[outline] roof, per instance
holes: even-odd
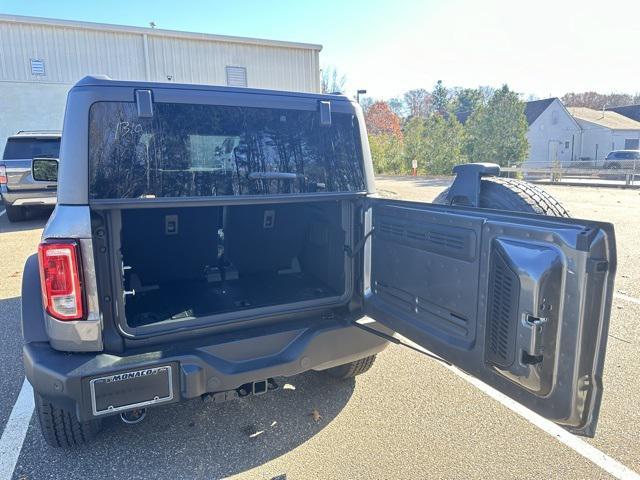
[[[615,130],[640,130],[640,122],[631,119],[613,111],[608,111],[596,110],[584,107],[568,107],[568,112],[577,119],[585,121]]]
[[[193,84],[170,82],[157,82],[134,80],[115,80],[106,75],[87,75],[74,84],[72,89],[96,86],[142,88],[155,88],[167,90],[173,89],[218,92],[232,92],[244,95],[266,95],[288,97],[294,97],[310,99],[326,100],[334,102],[343,102],[355,104],[356,100],[348,98],[345,94],[333,94],[313,93],[294,91],[262,89],[258,88],[225,86],[221,85]]]
[[[168,37],[206,41],[213,41],[240,44],[248,44],[286,48],[305,49],[318,51],[322,50],[322,45],[314,44],[244,37],[200,33],[151,28],[77,21],[25,16],[0,14],[0,22],[11,23],[17,23],[79,29],[141,34],[145,34],[149,36]]]
[[[607,111],[612,111],[622,115],[636,121],[640,121],[640,104],[633,104],[631,105],[612,107],[606,108]]]
[[[525,109],[525,115],[529,126],[552,104],[556,98],[551,98],[545,99],[526,102]]]

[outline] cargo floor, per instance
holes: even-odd
[[[210,283],[203,281],[182,282],[162,285],[157,289],[135,294],[135,296],[128,297],[125,309],[128,325],[136,327],[180,319],[199,317],[274,305],[294,303],[340,295],[337,292],[313,277],[302,273],[277,274],[267,273],[224,282]]]

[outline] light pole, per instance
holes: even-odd
[[[359,89],[358,91],[357,89],[356,96],[357,102],[359,105],[360,101],[360,95],[363,95],[367,93],[367,90],[365,89]]]

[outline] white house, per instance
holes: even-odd
[[[565,164],[578,159],[580,155],[581,127],[564,106],[558,98],[545,99],[527,102],[525,108],[525,114],[529,127],[527,134],[527,139],[529,143],[529,154],[524,163],[531,168],[537,166],[544,167],[556,163]]]
[[[579,107],[569,107],[568,109],[581,127],[582,133],[581,160],[593,161],[596,165],[601,163],[610,151],[624,149],[638,149],[640,145],[640,122],[634,120],[613,111],[605,111]]]
[[[0,152],[4,147],[6,137],[20,130],[61,129],[66,95],[70,87],[79,79],[89,74],[105,74],[115,79],[227,85],[309,92],[320,91],[319,45],[144,28],[7,15],[0,15]]]

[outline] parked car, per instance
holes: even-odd
[[[362,111],[356,102],[344,96],[247,89],[122,81],[87,76],[70,90],[64,122],[57,207],[45,228],[38,251],[25,264],[22,291],[22,322],[25,374],[33,387],[41,430],[49,445],[67,447],[84,443],[97,435],[103,418],[118,414],[128,423],[138,422],[149,408],[201,397],[222,401],[274,390],[277,378],[316,369],[343,380],[366,372],[389,341],[405,344],[391,334],[398,333],[576,434],[594,435],[602,393],[602,375],[616,263],[614,231],[609,223],[572,219],[557,201],[536,186],[517,180],[497,178],[498,165],[472,164],[457,167],[455,183],[432,204],[376,197],[372,164]],[[233,168],[204,168],[201,162],[216,162],[217,139],[230,138]]]
[[[21,131],[7,139],[0,167],[0,192],[9,221],[14,222],[24,220],[29,208],[46,206],[53,207],[56,202],[56,180],[45,177],[33,178],[33,158],[58,159],[59,155],[61,135],[60,131]],[[42,171],[38,168],[36,172]]]
[[[640,169],[640,150],[614,150],[609,153],[604,160],[603,167],[610,169],[628,169],[633,170]]]

